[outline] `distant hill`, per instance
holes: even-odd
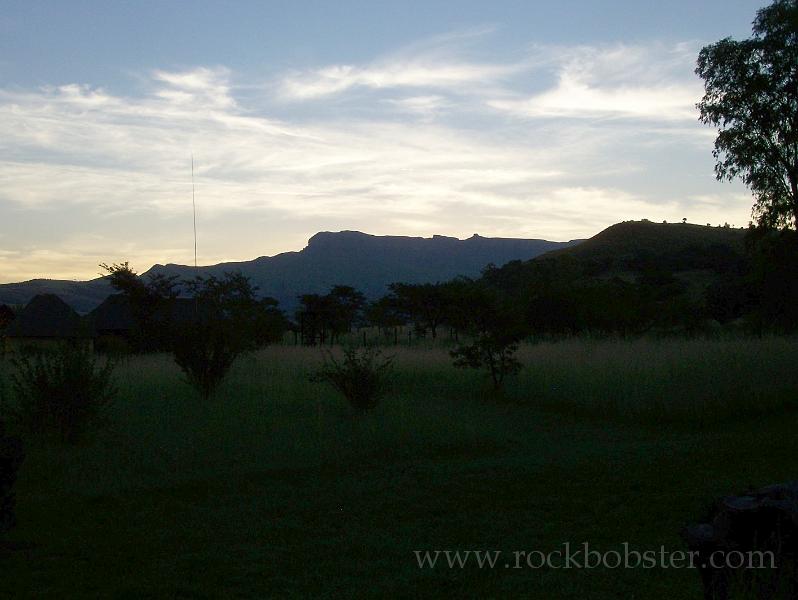
[[[493,277],[504,278],[515,287],[541,275],[543,263],[556,263],[555,269],[577,268],[583,279],[606,279],[612,277],[634,280],[644,273],[668,271],[680,279],[690,280],[691,287],[708,285],[720,275],[740,269],[745,257],[745,229],[723,228],[682,223],[662,224],[644,220],[618,223],[578,244],[544,253],[528,261],[512,261],[496,271]]]
[[[158,273],[188,278],[198,275],[220,275],[229,271],[240,271],[259,287],[260,294],[276,298],[283,309],[291,311],[296,307],[298,294],[307,293],[325,293],[334,284],[350,285],[364,292],[367,297],[376,298],[385,293],[388,284],[398,281],[412,283],[444,281],[460,275],[476,277],[487,264],[502,265],[513,260],[528,260],[549,251],[572,246],[580,241],[556,242],[534,239],[487,238],[476,235],[464,240],[442,236],[428,238],[396,236],[376,236],[354,231],[316,233],[303,250],[241,262],[231,262],[197,268],[177,264],[155,265],[143,275]],[[23,304],[39,293],[54,293],[80,312],[88,312],[102,302],[112,291],[105,278],[82,282],[38,279],[26,282],[0,285],[0,303]]]
[[[746,259],[745,248],[746,230],[741,228],[718,227],[681,223],[655,223],[643,220],[619,223],[608,228],[577,246],[547,253],[538,258],[562,256],[572,256],[582,263],[586,274],[598,278],[619,277],[629,280],[652,279],[653,274],[671,273],[684,287],[685,298],[695,300],[703,296],[708,288],[729,277],[737,277],[745,268]]]
[[[107,280],[103,277],[87,281],[36,279],[18,283],[0,284],[0,304],[17,305],[27,304],[35,296],[41,294],[55,294],[75,310],[84,313],[99,305],[113,290]]]
[[[567,255],[590,263],[602,271],[636,270],[645,264],[658,265],[678,271],[708,268],[706,262],[743,253],[746,229],[707,226],[684,223],[656,223],[644,220],[618,223],[575,246],[543,254],[540,258],[548,258]]]
[[[485,281],[521,304],[528,326],[536,332],[573,333],[584,331],[609,331],[627,333],[647,331],[681,331],[703,327],[710,321],[724,322],[738,317],[746,308],[745,276],[751,269],[745,249],[746,230],[686,224],[660,224],[647,221],[617,223],[576,246],[549,252],[528,261],[512,261],[485,274]]]

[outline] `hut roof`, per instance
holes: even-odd
[[[89,313],[88,317],[95,330],[100,331],[131,331],[135,326],[135,319],[132,312],[128,298],[122,294],[114,294],[109,296],[97,307]]]
[[[125,294],[113,294],[87,316],[96,331],[130,331],[136,327],[136,317],[131,307],[129,299]],[[168,324],[181,325],[193,323],[202,318],[208,318],[214,314],[212,307],[206,302],[195,300],[191,298],[175,298],[165,302],[157,308],[152,316],[152,324],[164,327]]]
[[[16,313],[10,307],[5,304],[0,304],[0,330],[4,329],[16,318]]]
[[[7,333],[8,337],[41,338],[68,338],[79,337],[83,331],[81,320],[78,314],[62,300],[58,296],[51,294],[40,294],[33,298],[8,326]]]
[[[192,298],[176,298],[168,305],[169,309],[160,309],[156,315],[156,320],[165,321],[169,321],[174,325],[189,325],[205,319],[211,318],[217,313],[209,302]]]

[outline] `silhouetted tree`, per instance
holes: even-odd
[[[444,320],[447,308],[447,298],[445,290],[445,284],[438,283],[434,284],[429,283],[421,284],[393,283],[389,287],[395,300],[396,305],[403,314],[410,320],[414,322],[418,330],[422,332],[429,331],[434,340],[437,336],[437,328]]]
[[[258,298],[257,293],[258,288],[251,283],[250,279],[239,272],[227,272],[221,279],[214,276],[196,278],[182,283],[185,290],[196,302],[196,309],[202,318],[212,314],[214,318],[223,320],[229,330],[234,332],[244,345],[257,345],[261,342],[277,341],[281,338],[286,326],[282,312],[277,308],[278,302],[271,297]],[[272,331],[263,329],[270,326]]]
[[[334,312],[331,299],[328,295],[322,296],[318,294],[306,294],[299,296],[300,307],[296,312],[296,319],[299,324],[302,341],[304,345],[312,346],[318,344],[324,344],[328,337]]]
[[[746,279],[748,293],[753,300],[754,308],[752,316],[755,327],[760,330],[792,331],[798,328],[798,264],[798,232],[790,230],[775,231],[764,227],[756,227],[749,231],[747,242],[751,263],[751,270]]]
[[[330,298],[330,304],[333,311],[332,328],[334,334],[338,334],[351,331],[353,326],[358,322],[362,315],[362,311],[365,304],[365,296],[354,288],[350,286],[340,285],[334,285],[328,295]]]
[[[758,11],[753,26],[753,38],[741,41],[726,38],[703,48],[699,54],[696,72],[704,81],[705,95],[698,105],[701,121],[719,128],[719,134],[715,142],[716,174],[719,180],[741,178],[752,191],[756,199],[755,210],[761,223],[773,226],[798,225],[798,0],[777,0]]]
[[[522,336],[522,321],[513,306],[503,301],[497,292],[481,282],[476,282],[466,279],[457,279],[447,284],[448,309],[449,317],[451,323],[469,334],[469,340],[461,342],[450,354],[454,360],[454,367],[484,369],[488,372],[494,389],[500,389],[506,377],[520,370],[521,365],[514,356],[518,342]]]
[[[221,382],[238,356],[244,352],[251,350],[266,339],[280,339],[284,330],[284,321],[276,310],[276,302],[272,299],[259,300],[256,295],[257,288],[242,273],[225,273],[224,277],[198,277],[183,284],[194,300],[194,315],[175,328],[176,335],[173,344],[174,359],[186,375],[188,382],[193,386],[207,399]],[[264,330],[263,326],[275,326],[275,331]]]
[[[103,263],[99,266],[107,272],[112,286],[127,298],[136,326],[132,334],[131,344],[136,351],[161,350],[168,346],[171,310],[169,310],[173,300],[178,296],[177,276],[166,276],[162,274],[149,274],[146,280],[141,278],[129,265],[127,261],[119,264],[115,263],[110,265]],[[156,319],[156,315],[161,315],[161,319]]]
[[[363,294],[350,286],[335,285],[327,295],[307,294],[299,296],[300,306],[295,315],[302,336],[303,344],[308,345],[323,344],[328,341],[334,343],[338,335],[351,331],[352,327],[361,320],[365,299]]]
[[[709,285],[704,292],[704,299],[707,317],[723,324],[741,318],[752,310],[755,305],[755,297],[748,281],[740,277],[727,276]]]
[[[278,308],[279,303],[276,299],[269,297],[263,297],[258,301],[258,305],[255,309],[255,316],[253,322],[253,333],[255,345],[259,347],[279,342],[282,340],[285,333],[289,327],[288,321],[283,311]]]
[[[397,303],[396,297],[392,295],[387,295],[369,304],[366,310],[365,315],[367,322],[377,327],[387,336],[396,328],[402,326],[406,323],[406,318]]]

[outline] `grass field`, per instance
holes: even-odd
[[[639,549],[685,549],[678,535],[681,526],[700,517],[710,499],[756,486],[798,478],[798,339],[767,338],[719,340],[569,340],[522,347],[519,354],[525,367],[499,398],[492,395],[482,374],[452,369],[445,348],[397,348],[392,391],[372,414],[355,417],[341,398],[307,377],[321,361],[318,349],[278,346],[241,359],[214,398],[202,403],[165,354],[130,358],[116,372],[121,395],[108,411],[106,425],[84,444],[75,446],[31,445],[17,485],[19,525],[0,548],[0,597],[244,598],[248,597],[701,598],[697,572],[671,569],[570,570],[505,568],[503,558],[495,569],[419,569],[413,550],[522,550],[557,550],[564,542],[604,550],[620,549],[622,542]]]

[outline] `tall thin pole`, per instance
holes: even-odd
[[[197,258],[197,240],[196,217],[195,189],[194,176],[194,165],[193,150],[191,156],[191,169],[192,191],[193,226],[194,242],[194,255],[195,277],[199,277],[198,273]],[[198,319],[198,298],[195,291],[195,319]]]
[[[192,189],[192,197],[193,219],[194,247],[194,260],[195,272],[197,269],[197,240],[196,217],[195,189],[194,176],[194,166],[193,151],[191,154],[191,167]]]

